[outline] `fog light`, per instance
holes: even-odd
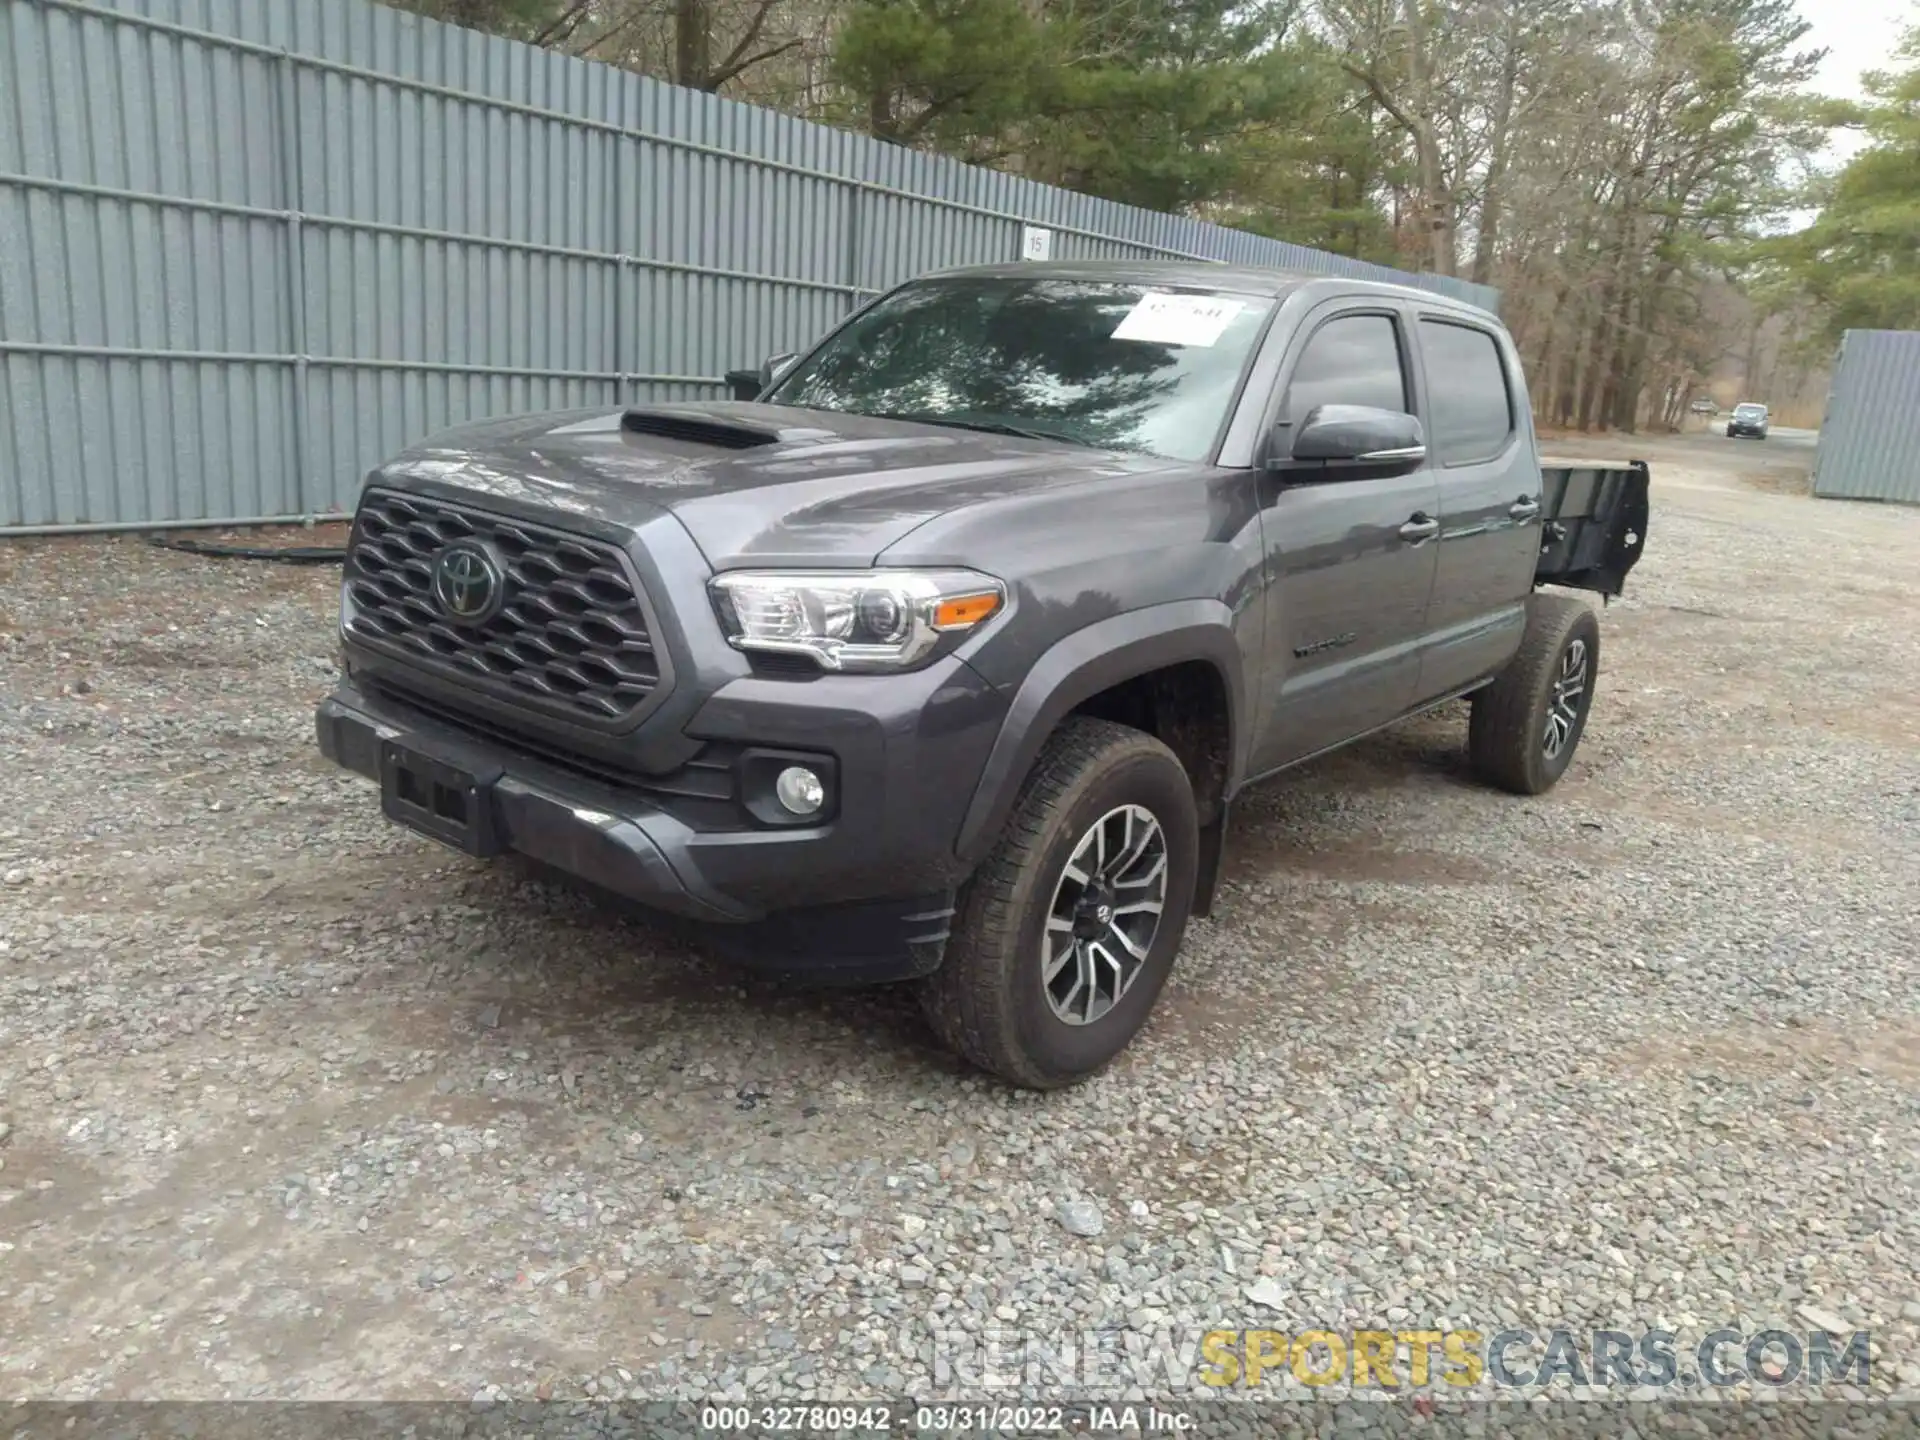
[[[791,766],[782,770],[777,777],[775,787],[776,797],[784,809],[797,816],[810,815],[820,810],[826,798],[825,786],[818,775],[812,770],[803,766]]]

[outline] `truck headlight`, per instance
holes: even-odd
[[[993,577],[966,570],[873,570],[837,572],[726,572],[709,581],[711,594],[729,643],[742,651],[810,655],[825,670],[848,672],[908,670],[930,656],[946,635],[973,630],[1004,608],[1006,587]]]

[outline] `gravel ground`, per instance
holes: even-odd
[[[332,674],[333,572],[194,558],[123,540],[14,543],[0,559],[0,1398],[832,1397],[964,1393],[965,1337],[1111,1332],[1130,1350],[1213,1327],[1872,1328],[1875,1390],[1920,1389],[1920,853],[1920,514],[1807,500],[1779,452],[1702,437],[1659,445],[1652,545],[1627,598],[1606,613],[1601,694],[1575,770],[1551,796],[1524,802],[1477,787],[1464,771],[1458,706],[1375,739],[1250,797],[1215,918],[1197,924],[1151,1028],[1109,1073],[1070,1093],[1035,1098],[967,1073],[937,1049],[900,993],[807,995],[743,984],[662,931],[504,867],[476,866],[384,824],[371,788],[319,760],[309,714]],[[1153,1360],[1107,1392],[1178,1393],[1192,1372]]]

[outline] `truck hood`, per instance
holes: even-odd
[[[376,479],[404,485],[407,480],[632,524],[661,509],[678,518],[715,569],[770,565],[865,565],[925,521],[958,508],[1048,488],[1168,467],[1166,460],[940,426],[738,401],[559,413],[480,423],[440,433],[381,468]]]

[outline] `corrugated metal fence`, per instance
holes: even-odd
[[[1818,441],[1813,478],[1813,492],[1820,497],[1866,499],[1920,504],[1920,331],[1848,330],[1843,336]]]
[[[353,0],[0,0],[0,531],[294,517],[341,510],[371,463],[427,433],[470,418],[515,411],[715,394],[726,371],[811,341],[867,296],[935,266],[1019,257],[1026,222],[1049,228],[1055,257],[1187,256],[1409,280],[1409,276],[1268,239],[1076,195]],[[1438,276],[1414,281],[1491,306],[1496,292]]]

